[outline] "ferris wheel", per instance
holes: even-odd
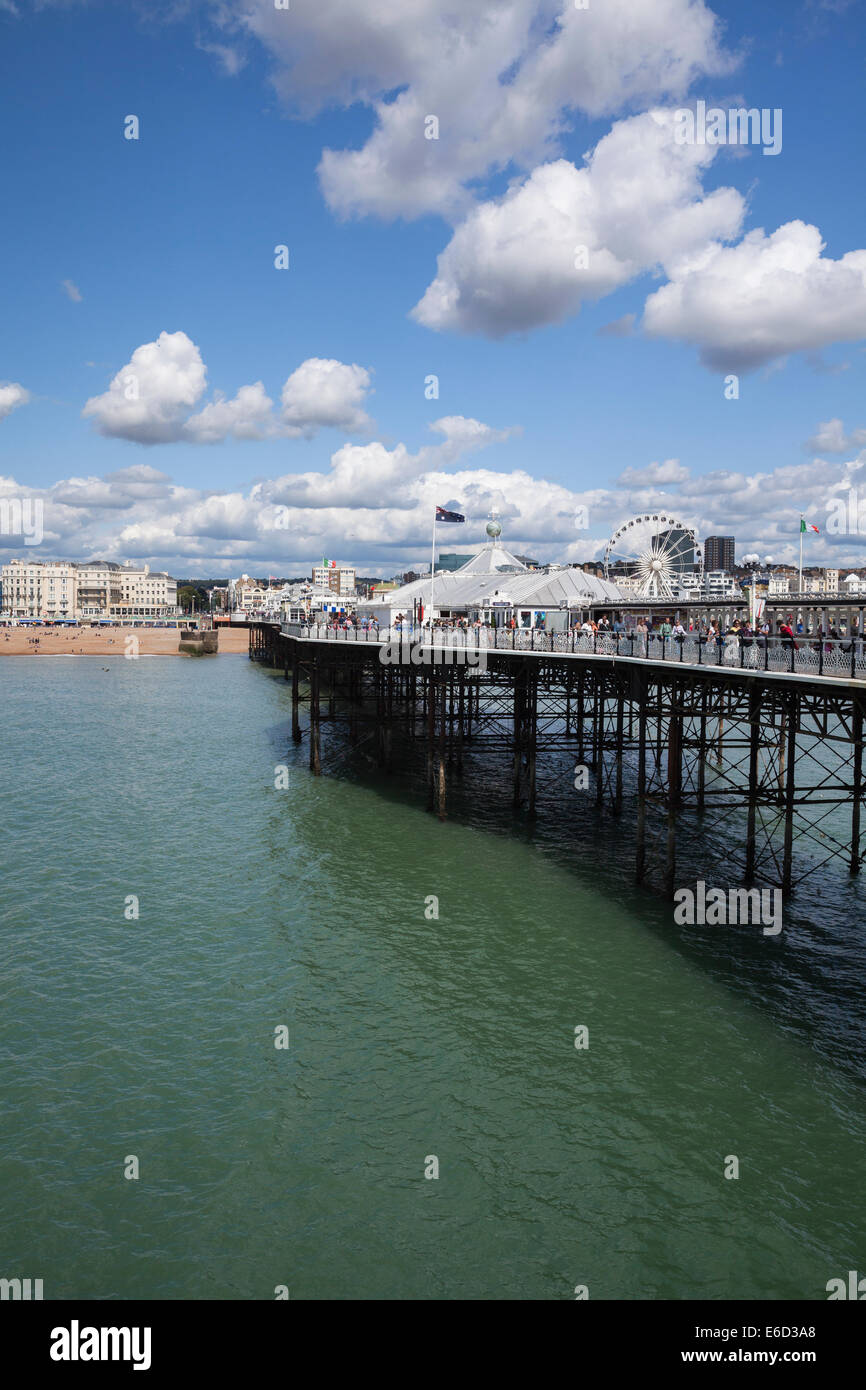
[[[663,599],[673,597],[674,587],[686,574],[699,593],[703,577],[703,553],[696,531],[669,514],[657,512],[636,516],[618,528],[607,543],[603,558],[605,577],[642,597]]]

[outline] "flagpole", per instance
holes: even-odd
[[[431,564],[431,589],[429,622],[432,642],[433,622],[434,575],[435,571],[435,547],[436,525],[436,509],[434,505],[434,513],[432,535]]]
[[[804,513],[800,514],[800,533],[799,540],[800,544],[799,555],[799,587],[798,592],[802,594],[803,584],[803,545],[804,523]]]

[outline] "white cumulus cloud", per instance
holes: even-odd
[[[738,555],[771,553],[777,562],[797,560],[801,509],[822,529],[809,538],[809,563],[851,565],[861,563],[859,537],[828,532],[827,521],[853,489],[866,498],[866,457],[842,463],[822,459],[747,473],[724,469],[699,476],[676,459],[627,470],[612,484],[577,490],[504,463],[475,468],[467,455],[477,449],[502,445],[510,432],[461,417],[447,417],[434,425],[437,441],[413,451],[401,443],[390,449],[377,440],[336,450],[327,469],[266,479],[244,492],[184,487],[147,465],[124,469],[105,476],[68,478],[46,489],[27,488],[11,478],[0,478],[0,495],[44,499],[44,557],[143,559],[177,574],[304,573],[317,555],[330,554],[360,566],[368,573],[386,573],[426,562],[433,506],[454,504],[468,520],[448,541],[468,550],[483,545],[486,518],[496,508],[510,549],[541,559],[565,562],[600,558],[609,535],[632,516],[658,509],[697,529],[698,535],[735,534]],[[0,552],[17,555],[21,542],[0,535]]]
[[[116,374],[107,391],[88,400],[82,412],[103,435],[149,445],[184,441],[199,444],[214,444],[229,438],[240,440],[259,440],[279,436],[288,438],[311,437],[322,428],[333,428],[346,433],[367,432],[373,423],[362,407],[372,381],[367,369],[333,360],[313,358],[302,363],[287,379],[282,389],[282,413],[278,414],[261,381],[242,386],[230,400],[220,391],[196,413],[191,413],[206,391],[207,371],[198,346],[183,332],[162,332],[156,341],[138,346],[127,365]]]
[[[243,440],[253,440],[271,437],[276,431],[276,423],[272,413],[274,403],[266,394],[263,384],[261,380],[251,385],[243,386],[232,400],[226,400],[218,394],[215,400],[185,422],[184,434],[198,443],[217,443],[228,437]]]
[[[818,454],[835,453],[839,454],[853,451],[866,446],[866,429],[862,428],[854,429],[850,434],[846,434],[842,419],[834,418],[820,424],[816,433],[807,443],[806,447],[811,452]]]
[[[467,184],[513,162],[524,169],[557,153],[557,141],[572,111],[598,117],[635,105],[683,95],[698,74],[729,71],[733,60],[720,47],[717,19],[703,0],[605,0],[578,11],[572,0],[410,0],[397,6],[392,0],[331,0],[327,6],[293,5],[290,18],[269,0],[247,0],[239,23],[257,37],[275,58],[274,85],[290,108],[308,116],[332,104],[362,103],[374,111],[375,128],[360,150],[325,150],[320,167],[321,182],[328,204],[342,215],[417,216],[427,212],[450,213],[467,201]],[[439,120],[438,140],[425,139],[425,120],[430,115]],[[217,13],[225,26],[238,25],[223,6]]]
[[[794,352],[818,350],[836,342],[850,342],[866,337],[866,250],[851,251],[838,260],[824,257],[819,228],[794,220],[767,236],[761,228],[750,232],[736,246],[711,245],[694,263],[674,272],[669,281],[647,299],[642,326],[648,334],[686,340],[699,347],[703,362],[715,370],[747,371]]]
[[[734,189],[722,188],[704,197],[699,178],[716,153],[713,147],[675,144],[673,112],[656,110],[617,123],[590,153],[582,170],[563,159],[537,168],[525,182],[515,184],[503,198],[482,203],[466,217],[439,258],[437,276],[412,314],[427,327],[484,333],[494,337],[561,320],[577,312],[581,303],[607,294],[648,269],[686,266],[714,238],[728,239],[739,232],[744,211],[744,200]]]
[[[19,383],[9,382],[1,382],[0,387],[0,421],[14,410],[30,401],[31,393]]]
[[[413,505],[416,479],[434,470],[444,470],[462,456],[506,440],[512,430],[497,430],[470,417],[444,417],[430,425],[430,430],[442,437],[442,442],[424,446],[413,455],[402,442],[389,450],[378,440],[361,445],[346,444],[332,456],[330,473],[311,472],[287,476],[277,481],[272,496],[272,501],[310,508],[405,508]]]
[[[707,0],[593,0],[582,10],[571,0],[345,0],[277,9],[271,0],[246,0],[239,10],[211,0],[211,19],[230,43],[256,38],[272,57],[272,83],[291,113],[307,119],[332,106],[365,106],[373,115],[372,130],[359,148],[324,149],[318,171],[325,199],[337,215],[410,219],[435,212],[455,228],[430,285],[412,313],[429,328],[500,337],[564,320],[592,301],[649,272],[666,280],[646,302],[643,328],[648,334],[691,342],[711,370],[747,371],[801,350],[817,356],[823,347],[864,337],[863,256],[857,249],[835,262],[823,256],[818,230],[796,220],[767,236],[758,230],[731,246],[741,236],[745,200],[730,187],[704,195],[699,179],[715,147],[680,146],[665,159],[655,150],[646,115],[618,122],[581,169],[559,156],[576,116],[614,118],[687,99],[698,80],[731,74],[741,58],[723,44],[719,22]],[[490,179],[505,172],[514,176],[505,197],[490,197]],[[578,274],[574,250],[585,246],[590,257]],[[624,317],[607,331],[629,331]]]
[[[163,331],[156,341],[141,345],[134,351],[130,360],[114,377],[107,392],[88,400],[82,412],[84,417],[93,419],[99,432],[106,436],[123,438],[145,444],[171,442],[181,437],[186,418],[206,389],[206,371],[199,349],[183,331],[171,333]]]
[[[678,484],[686,481],[690,476],[690,471],[676,459],[669,459],[662,462],[654,462],[642,469],[627,469],[619,476],[619,485],[625,487],[642,487],[665,484]]]
[[[356,364],[348,365],[332,359],[310,358],[289,376],[282,389],[282,419],[288,433],[310,436],[322,427],[336,428],[349,433],[369,430],[372,422],[362,407],[371,386],[370,372]]]

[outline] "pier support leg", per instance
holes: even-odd
[[[444,821],[446,817],[446,722],[447,708],[446,704],[448,688],[444,678],[440,685],[439,696],[440,714],[436,784],[436,811],[440,821]]]
[[[377,761],[379,767],[384,769],[386,760],[385,741],[385,671],[380,665],[375,672],[376,696],[376,739]]]
[[[784,833],[782,889],[783,895],[790,894],[792,887],[793,828],[795,809],[795,775],[797,712],[797,701],[795,696],[790,696],[786,716],[786,744],[787,762],[785,776],[784,803],[785,817]]]
[[[646,869],[646,812],[647,758],[647,694],[645,673],[641,672],[639,676],[638,701],[638,802],[637,813],[635,879],[638,884],[643,882]]]
[[[623,754],[624,732],[624,710],[625,692],[621,685],[616,694],[617,706],[617,736],[614,801],[614,809],[616,813],[621,812],[623,796]]]
[[[537,672],[533,672],[529,679],[529,707],[527,713],[528,754],[527,756],[528,768],[529,813],[532,818],[536,814],[536,773],[538,682]]]
[[[320,737],[320,672],[318,656],[313,660],[310,677],[310,769],[314,776],[321,776]]]
[[[761,707],[761,692],[754,688],[749,694],[749,717],[750,741],[748,783],[748,803],[745,878],[746,884],[754,881],[756,865],[756,830],[758,791],[758,779]]]
[[[361,677],[359,669],[354,665],[350,665],[347,676],[348,686],[347,692],[348,712],[348,723],[349,739],[351,744],[357,744],[358,738],[358,707],[360,703],[360,687]]]
[[[853,795],[851,817],[851,833],[850,874],[855,875],[860,872],[860,800],[862,793],[863,737],[863,708],[860,698],[855,696],[852,714]]]
[[[697,809],[701,814],[705,808],[706,762],[708,750],[707,745],[707,714],[708,690],[707,685],[702,686],[700,700],[699,744],[697,774]]]
[[[435,730],[435,691],[434,676],[432,668],[426,668],[423,675],[424,711],[427,724],[427,772],[428,794],[428,810],[433,811],[435,803],[434,774]]]
[[[514,747],[513,768],[513,807],[518,808],[522,803],[522,769],[526,695],[525,697],[526,668],[522,663],[515,675],[514,685],[513,730]]]
[[[682,775],[682,716],[677,711],[679,697],[677,686],[672,686],[670,693],[671,708],[669,718],[668,741],[667,831],[665,882],[666,895],[672,899],[675,891],[676,861],[676,816],[681,797]]]
[[[601,807],[603,803],[605,762],[604,757],[604,746],[606,702],[605,675],[599,671],[595,678],[594,718],[593,729],[593,765],[596,789],[596,806]]]
[[[585,673],[582,668],[578,674],[577,715],[577,733],[578,739],[577,760],[580,765],[584,763],[584,732],[585,692]]]
[[[601,787],[603,748],[603,723],[604,715],[603,674],[596,671],[593,710],[593,724],[592,765],[596,775],[597,787]],[[600,795],[596,799],[600,801]]]
[[[292,661],[292,738],[294,743],[300,743],[302,739],[299,714],[300,702],[300,667],[297,643],[293,642]]]

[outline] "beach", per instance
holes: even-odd
[[[0,628],[0,655],[45,655],[123,657],[128,652],[128,639],[135,638],[138,644],[137,653],[141,656],[166,656],[179,655],[178,646],[181,636],[181,629],[119,627],[99,628],[26,627]],[[248,631],[244,628],[219,628],[219,654],[247,653],[248,648]]]

